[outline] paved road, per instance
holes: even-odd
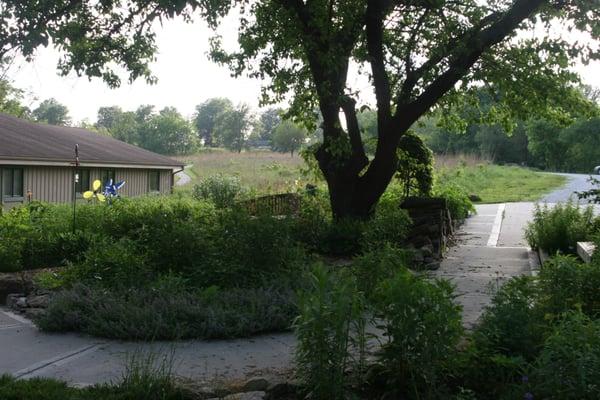
[[[191,177],[186,173],[185,169],[174,175],[178,178],[175,183],[176,186],[183,186],[187,184],[191,181]],[[186,166],[186,168],[191,167],[191,164],[190,166]]]
[[[565,176],[568,180],[565,186],[550,193],[543,197],[540,201],[550,203],[567,202],[571,197],[575,202],[578,198],[575,192],[581,192],[591,190],[594,186],[589,181],[591,175],[587,174],[574,174],[560,173],[559,175]],[[600,176],[594,175],[596,178],[600,179]],[[584,199],[582,202],[586,202]]]

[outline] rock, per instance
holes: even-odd
[[[251,392],[247,392],[231,394],[224,397],[217,397],[208,400],[264,400],[266,393],[263,391],[255,391]]]
[[[276,400],[288,396],[296,394],[298,391],[298,384],[291,382],[277,382],[270,385],[265,396],[265,400]]]
[[[6,305],[9,309],[13,309],[17,307],[16,304],[19,298],[25,297],[25,294],[21,293],[15,293],[11,294],[6,295]]]
[[[4,304],[9,294],[18,293],[27,293],[32,285],[24,281],[20,275],[15,273],[0,273],[0,304]]]
[[[432,257],[433,255],[433,250],[434,252],[433,245],[431,244],[427,244],[420,248],[420,250],[424,257]]]
[[[43,308],[26,308],[23,310],[26,317],[30,319],[35,319],[46,312],[47,311]]]
[[[440,268],[441,264],[439,261],[432,261],[434,262],[427,263],[425,267],[428,270],[436,270]]]
[[[424,256],[422,251],[420,250],[417,250],[413,251],[413,260],[414,262],[419,264],[423,262],[424,260]]]
[[[27,298],[25,297],[20,297],[18,298],[17,298],[14,304],[14,308],[21,309],[27,308],[28,307]]]
[[[266,379],[261,377],[257,377],[247,380],[242,386],[242,390],[243,392],[266,391],[269,386],[270,386],[270,382]]]
[[[29,306],[29,307],[36,308],[47,308],[49,303],[50,297],[48,294],[43,294],[41,295],[32,295],[27,298],[27,302]]]

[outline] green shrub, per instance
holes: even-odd
[[[235,202],[244,191],[238,177],[234,176],[230,176],[219,174],[217,174],[201,180],[199,184],[195,185],[193,191],[193,197],[200,200],[209,200],[213,202],[217,208],[223,208],[233,206]]]
[[[463,365],[460,374],[463,380],[463,385],[475,391],[485,398],[498,398],[517,382],[520,382],[522,374],[528,362],[532,361],[539,353],[549,327],[537,305],[539,290],[533,278],[528,276],[512,278],[493,297],[491,305],[486,308],[471,336],[471,343],[463,355]]]
[[[387,245],[396,246],[402,245],[405,241],[412,225],[412,221],[408,215],[407,211],[400,208],[400,203],[390,202],[380,202],[371,220],[368,221],[365,228],[363,237],[364,245],[362,246],[368,249],[375,249],[383,247]]]
[[[65,275],[67,284],[75,284],[79,282],[85,282],[91,284],[96,284],[106,288],[121,287],[140,287],[155,278],[155,273],[148,264],[143,254],[132,240],[123,238],[115,242],[106,238],[98,238],[83,255],[81,261],[68,266]]]
[[[539,283],[541,294],[539,301],[546,318],[559,318],[564,312],[579,309],[589,316],[595,318],[600,317],[600,264],[596,261],[590,264],[586,264],[579,261],[573,256],[556,256],[544,263],[539,274]]]
[[[461,314],[461,307],[454,303],[453,288],[449,282],[442,280],[430,281],[405,269],[396,273],[394,277],[381,283],[378,289],[376,305],[377,316],[387,342],[383,344],[381,359],[387,384],[386,389],[388,398],[433,398],[444,391],[444,376],[457,354],[457,344],[462,335]]]
[[[319,246],[319,252],[325,254],[335,256],[351,256],[360,253],[363,245],[363,236],[366,224],[365,221],[349,218],[333,221],[326,227],[328,228],[324,236],[320,241]]]
[[[458,185],[450,183],[442,183],[435,187],[434,196],[446,198],[449,211],[453,220],[463,220],[468,217],[470,213],[474,213],[475,209],[466,191]]]
[[[575,400],[596,399],[600,398],[600,320],[591,320],[583,314],[578,312],[571,312],[565,317],[546,341],[540,355],[534,364],[533,369],[528,378],[529,392],[533,394],[534,398],[545,399]]]
[[[19,271],[24,268],[23,257],[23,252],[27,243],[27,239],[32,231],[30,216],[29,211],[25,208],[18,207],[11,210],[7,213],[3,213],[0,217],[0,272],[12,272]]]
[[[319,191],[314,195],[304,195],[301,200],[298,216],[294,219],[293,228],[294,239],[303,244],[309,251],[318,251],[322,242],[326,236],[331,222],[331,214],[330,205],[327,197]]]
[[[128,340],[171,340],[191,338],[204,339],[242,337],[260,333],[288,329],[297,313],[293,291],[285,286],[250,289],[233,289],[223,290],[213,287],[199,291],[190,290],[181,280],[177,284],[172,277],[145,288],[102,289],[96,286],[77,284],[71,289],[57,293],[53,298],[46,312],[35,321],[41,330],[51,332],[75,331],[108,338]]]
[[[352,280],[339,274],[330,273],[322,266],[316,265],[310,276],[310,287],[299,295],[299,315],[294,324],[298,342],[295,356],[298,376],[308,396],[315,399],[328,399],[337,400],[346,398],[347,369],[352,365],[352,353],[354,341],[358,341],[359,360],[365,355],[359,350],[364,349],[364,302]]]
[[[536,205],[533,221],[528,224],[525,233],[526,238],[530,246],[535,249],[543,249],[551,255],[559,251],[565,254],[576,254],[576,243],[579,241],[584,241],[589,239],[594,219],[592,207],[587,207],[583,209],[577,204],[570,202],[563,204],[557,204],[553,207]]]
[[[410,265],[411,259],[411,254],[409,251],[389,245],[361,254],[352,260],[352,270],[353,274],[356,278],[358,289],[369,298],[373,297],[376,288],[381,282],[394,276],[399,272],[404,270]]]

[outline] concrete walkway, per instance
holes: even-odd
[[[434,276],[449,279],[456,285],[457,300],[463,307],[463,323],[468,328],[472,327],[490,302],[494,292],[511,277],[530,273],[530,250],[523,236],[523,230],[533,211],[533,203],[509,203],[501,204],[477,205],[477,214],[466,221],[455,237],[456,243],[447,253],[439,269],[431,274]]]
[[[186,173],[186,169],[193,167],[191,166],[193,165],[189,165],[184,167],[186,168],[174,175],[177,179],[176,178],[175,186],[182,186],[186,185],[191,182],[191,177]]]
[[[194,341],[151,343],[133,343],[110,341],[73,334],[47,334],[39,332],[29,321],[6,311],[0,310],[0,374],[7,373],[24,378],[40,376],[57,378],[73,384],[86,384],[115,381],[121,377],[128,357],[137,353],[171,354],[175,361],[173,373],[198,380],[211,380],[217,378],[239,378],[287,368],[291,365],[295,339],[292,333],[275,334],[246,339],[222,341]],[[456,236],[456,246],[450,249],[441,267],[434,275],[451,279],[457,286],[458,300],[464,307],[464,322],[471,327],[490,300],[489,286],[495,287],[512,276],[529,272],[528,251],[522,235],[522,230],[533,209],[532,203],[514,203],[503,205],[477,205],[478,214],[467,220]]]

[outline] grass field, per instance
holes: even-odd
[[[238,176],[242,184],[261,193],[276,193],[287,192],[303,179],[301,168],[305,165],[303,159],[297,155],[293,157],[288,154],[279,153],[268,151],[251,151],[239,153],[217,149],[209,152],[202,152],[191,156],[181,157],[178,159],[193,166],[185,170],[192,179],[190,184],[180,187],[179,190],[188,190],[202,179],[219,173]]]
[[[566,177],[542,173],[516,166],[504,166],[490,165],[487,160],[470,156],[436,156],[436,177],[439,182],[451,182],[464,187],[467,192],[480,196],[483,202],[535,201],[544,194],[564,184]],[[237,153],[217,149],[212,151],[178,158],[188,164],[193,164],[186,171],[192,180],[189,184],[177,188],[178,191],[188,191],[203,178],[219,173],[238,176],[242,184],[258,193],[278,193],[290,191],[303,186],[308,181],[301,171],[305,164],[301,157],[267,151],[252,151]]]
[[[525,168],[514,166],[504,166],[480,164],[473,166],[459,166],[442,168],[437,171],[437,179],[441,182],[450,182],[460,185],[470,194],[477,194],[483,203],[511,202],[522,201],[535,201],[553,189],[561,187],[565,182],[566,178],[562,176],[537,172]]]

